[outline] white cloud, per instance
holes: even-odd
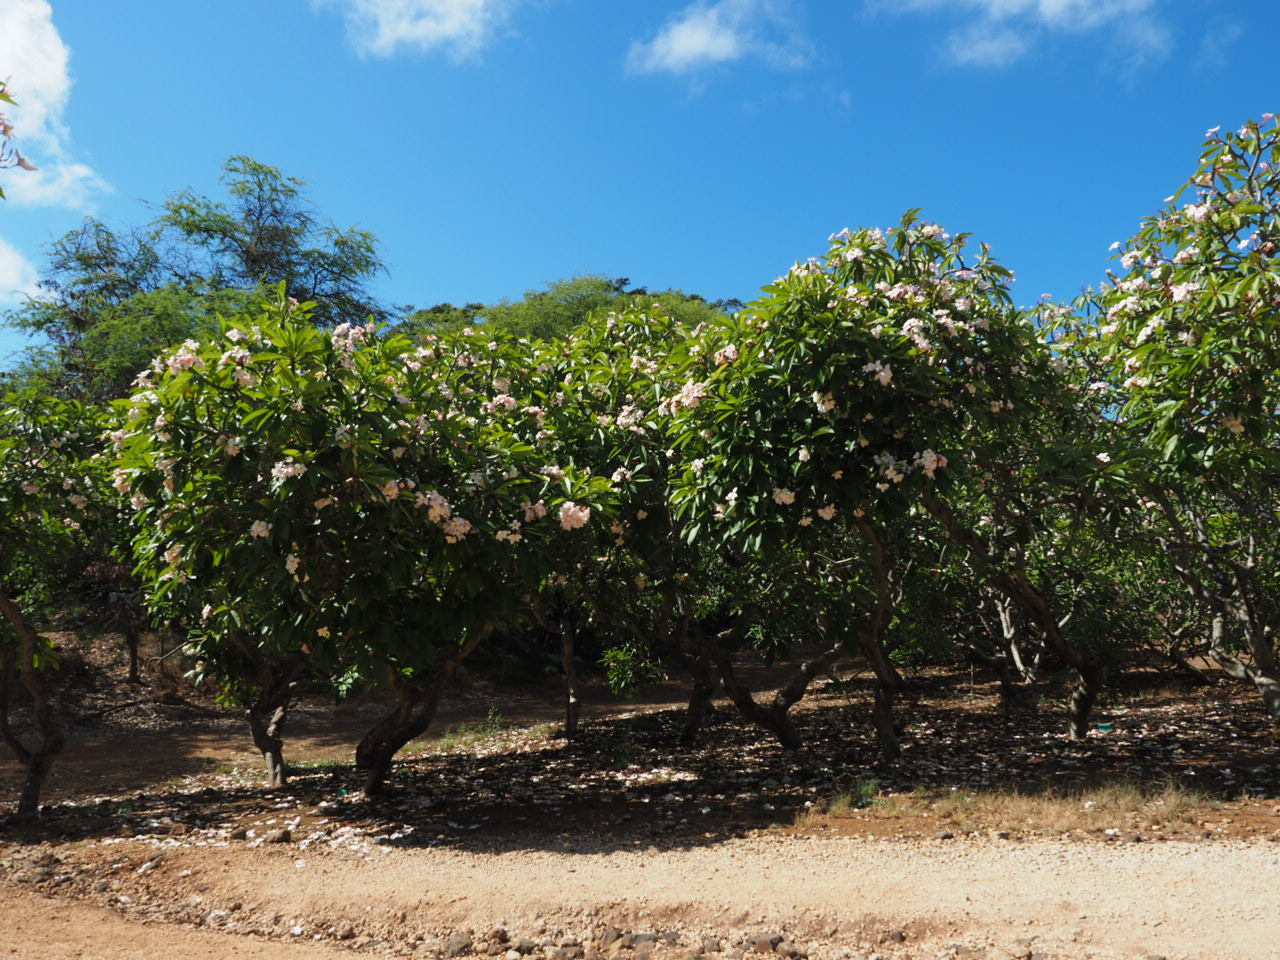
[[[348,37],[362,56],[392,57],[402,48],[426,53],[444,49],[455,59],[464,59],[477,53],[488,40],[492,32],[505,23],[516,0],[312,0],[316,6],[336,6],[344,11]]]
[[[26,257],[0,236],[0,305],[8,306],[22,303],[30,296],[38,294],[36,269]]]
[[[1018,31],[992,22],[981,22],[951,34],[946,43],[951,56],[956,63],[983,66],[1005,66],[1019,59],[1027,50],[1030,45],[1028,38]]]
[[[699,0],[670,19],[652,40],[633,43],[626,62],[629,70],[642,73],[665,72],[680,74],[749,57],[757,57],[774,66],[793,68],[804,66],[808,58],[808,45],[796,25],[791,3],[784,0]]]
[[[18,102],[17,106],[6,105],[6,112],[13,124],[17,147],[38,169],[37,173],[16,172],[6,177],[5,192],[9,203],[28,205],[52,205],[84,210],[94,194],[109,188],[89,166],[71,160],[70,134],[62,118],[71,89],[68,51],[52,21],[53,12],[48,0],[5,0],[0,5],[0,68],[7,72],[0,77],[9,83],[8,93]]]
[[[1054,32],[1079,34],[1106,28],[1108,39],[1120,46],[1132,65],[1166,56],[1171,44],[1169,29],[1156,14],[1161,0],[868,0],[867,5],[871,10],[898,13],[927,13],[962,14],[969,23],[950,32],[945,44],[952,60],[961,64],[994,67],[1006,66],[1027,54],[1041,35]]]

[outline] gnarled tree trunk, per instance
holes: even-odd
[[[473,652],[491,629],[488,624],[461,645],[439,656],[430,677],[424,681],[408,678],[392,664],[387,665],[388,683],[397,697],[397,707],[369,730],[357,746],[355,760],[357,768],[367,771],[364,792],[367,797],[376,797],[384,792],[386,779],[395,755],[403,746],[426,731],[435,716],[441,696],[463,660]]]
[[[307,671],[307,661],[300,655],[285,658],[265,656],[243,632],[232,635],[233,642],[257,671],[259,694],[244,712],[255,746],[262,755],[270,788],[281,788],[286,785],[288,773],[283,757],[283,733],[295,686]]]
[[[38,814],[41,791],[54,759],[64,746],[65,738],[57,719],[47,675],[37,662],[40,641],[34,629],[25,619],[18,604],[4,588],[0,585],[0,611],[10,623],[17,637],[16,647],[0,652],[0,737],[26,769],[16,813],[18,822],[30,821]],[[36,746],[26,746],[11,728],[9,720],[10,707],[9,696],[15,675],[31,701],[31,719],[38,738]]]
[[[1029,581],[1022,569],[1007,569],[987,562],[987,571],[991,583],[1031,618],[1057,655],[1078,672],[1079,681],[1068,703],[1068,737],[1074,741],[1087,737],[1091,711],[1105,681],[1105,668],[1092,655],[1073,644],[1063,632],[1062,625],[1053,614],[1044,595]],[[984,556],[984,546],[978,536],[958,520],[951,509],[932,490],[922,494],[922,502],[928,512],[939,521],[954,539],[969,548],[976,559]]]

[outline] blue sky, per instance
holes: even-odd
[[[221,163],[242,153],[306,180],[308,194],[325,218],[375,233],[388,268],[375,291],[391,304],[495,301],[576,272],[630,277],[633,283],[747,300],[796,260],[823,252],[827,235],[846,226],[894,224],[912,206],[954,232],[971,232],[1017,273],[1016,297],[1028,304],[1045,292],[1064,299],[1103,276],[1111,242],[1125,237],[1192,172],[1206,128],[1280,110],[1273,46],[1280,29],[1280,4],[1265,0],[598,0],[110,0],[4,0],[0,5],[0,70],[21,106],[7,110],[22,150],[42,170],[0,172],[0,310],[34,292],[45,244],[93,215],[120,229],[152,218],[146,205],[186,186],[216,197]],[[0,364],[21,341],[0,330]]]

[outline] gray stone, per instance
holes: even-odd
[[[599,946],[602,950],[610,947],[622,937],[622,931],[615,927],[609,927],[601,935],[599,939]]]
[[[472,946],[472,940],[470,935],[463,931],[458,931],[449,936],[443,947],[443,956],[450,958],[457,957],[470,951]]]
[[[807,960],[808,954],[807,950],[800,945],[788,940],[784,940],[776,945],[775,952],[780,955],[795,960]]]
[[[702,953],[717,953],[721,952],[723,948],[720,940],[714,937],[710,937],[704,936],[701,940],[700,948]]]
[[[526,955],[532,953],[538,949],[538,943],[530,938],[519,938],[514,944],[514,950],[522,955]]]
[[[772,953],[775,949],[784,939],[781,935],[775,934],[760,934],[754,936],[749,939],[748,944],[749,948],[754,951],[760,953]]]
[[[264,836],[264,843],[288,843],[292,841],[292,830],[286,827],[270,832]]]

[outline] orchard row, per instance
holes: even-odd
[[[326,326],[283,291],[261,311],[220,322],[220,334],[166,350],[111,410],[31,395],[9,398],[0,442],[0,605],[10,626],[0,650],[33,707],[34,747],[9,728],[7,692],[0,732],[29,771],[19,813],[30,816],[62,736],[50,692],[56,661],[22,608],[22,579],[71,550],[106,544],[136,567],[151,614],[182,628],[201,677],[244,705],[274,785],[285,781],[282,727],[297,680],[318,676],[338,690],[384,684],[399,703],[357,746],[369,794],[379,792],[396,751],[427,728],[446,682],[495,632],[534,622],[564,639],[574,727],[573,636],[588,628],[606,647],[605,661],[620,686],[673,669],[693,678],[688,736],[718,690],[789,748],[799,743],[788,714],[811,680],[844,653],[865,656],[878,685],[874,722],[885,754],[897,753],[892,710],[904,660],[973,657],[997,670],[1011,698],[1045,661],[1071,668],[1078,679],[1068,707],[1067,735],[1082,739],[1107,672],[1145,649],[1191,674],[1199,654],[1256,687],[1270,716],[1280,719],[1280,673],[1275,662],[1280,401],[1280,292],[1276,122],[1270,116],[1230,134],[1211,132],[1195,175],[1117,254],[1120,269],[1075,305],[1013,306],[1008,273],[981,245],[909,213],[898,227],[833,234],[824,255],[797,264],[740,312],[689,325],[654,303],[598,315],[560,340],[522,340],[478,326],[452,335],[409,338],[371,324]],[[762,700],[734,672],[739,655],[750,650],[795,663],[792,680]]]

